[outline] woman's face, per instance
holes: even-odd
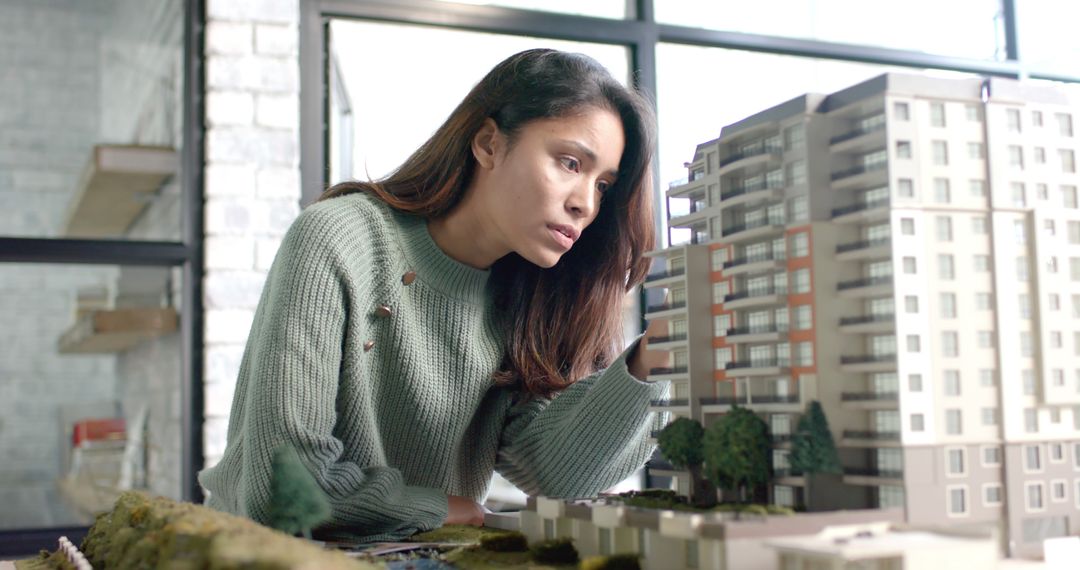
[[[501,133],[496,133],[494,159],[490,169],[485,202],[504,246],[540,267],[551,268],[571,248],[584,230],[597,217],[603,193],[614,185],[625,142],[621,119],[611,110],[590,107],[582,112],[559,118],[534,120],[521,128],[512,147]]]

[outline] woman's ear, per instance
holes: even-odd
[[[484,123],[474,136],[472,142],[472,152],[480,167],[487,169],[491,169],[494,165],[501,134],[497,125],[491,117],[485,119]]]

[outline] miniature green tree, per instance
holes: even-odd
[[[707,508],[716,505],[716,489],[703,473],[702,466],[704,460],[703,449],[704,429],[698,421],[688,418],[680,417],[666,426],[659,434],[657,439],[661,453],[674,467],[687,470],[691,478],[690,501],[694,506]]]
[[[720,488],[732,489],[736,492],[737,502],[742,504],[746,488],[767,483],[769,479],[769,453],[771,446],[767,423],[747,408],[736,406],[707,428],[704,439],[704,456],[707,476]]]
[[[841,473],[842,471],[836,446],[824,412],[820,403],[815,400],[809,403],[806,411],[798,423],[796,431],[792,439],[792,450],[788,460],[793,472],[802,472],[806,478],[804,502],[807,510],[810,510],[811,480],[813,475],[821,473]]]
[[[326,496],[293,448],[287,445],[276,448],[272,462],[271,495],[269,526],[290,534],[302,533],[304,537],[311,539],[310,530],[328,519],[331,513],[331,506]]]

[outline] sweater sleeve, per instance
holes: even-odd
[[[496,465],[498,472],[528,494],[564,498],[591,497],[617,484],[643,465],[656,447],[648,442],[649,432],[664,420],[664,414],[649,412],[650,400],[663,398],[667,390],[667,383],[648,383],[639,381],[629,373],[626,359],[637,347],[640,337],[606,369],[580,380],[551,400],[536,399],[513,406],[509,411],[503,432]]]
[[[271,270],[252,327],[239,380],[233,414],[243,413],[234,433],[231,426],[229,446],[240,456],[229,462],[229,451],[217,469],[238,468],[239,474],[204,472],[203,481],[222,506],[265,524],[269,517],[271,461],[275,448],[286,443],[294,447],[332,503],[332,518],[324,527],[360,536],[401,537],[440,526],[448,514],[447,495],[439,489],[405,485],[400,470],[385,466],[362,465],[342,459],[344,444],[335,434],[339,377],[349,311],[342,258],[335,250],[347,238],[339,224],[327,223],[325,214],[311,215],[305,210],[286,234]]]

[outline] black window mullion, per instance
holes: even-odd
[[[459,4],[429,0],[403,0],[396,2],[386,2],[378,0],[308,0],[318,6],[318,13],[324,18],[352,18],[477,31],[513,35],[525,35],[565,40],[599,43],[631,44],[641,41],[643,24],[634,20],[624,20],[509,8],[497,6]]]
[[[98,264],[170,266],[183,264],[190,259],[192,247],[181,243],[168,242],[94,240],[0,237],[0,262],[36,263]]]
[[[183,272],[180,322],[181,330],[181,471],[181,498],[200,503],[204,495],[195,475],[204,467],[204,388],[203,384],[204,330],[203,280],[204,276],[204,186],[205,144],[203,121],[205,114],[205,66],[203,55],[205,48],[205,0],[187,0],[185,8],[184,47],[184,72],[183,122],[184,134],[182,186],[184,194],[183,216],[185,253]]]
[[[1015,78],[1019,76],[1019,65],[1014,61],[1002,62],[945,56],[891,48],[837,43],[806,39],[772,36],[658,24],[658,40],[662,42],[722,48],[755,52],[908,67],[941,69],[980,74]]]
[[[1017,14],[1015,0],[1001,0],[1002,17],[1003,21],[1006,56],[1006,60],[1017,61],[1020,59],[1019,55],[1017,18]]]

